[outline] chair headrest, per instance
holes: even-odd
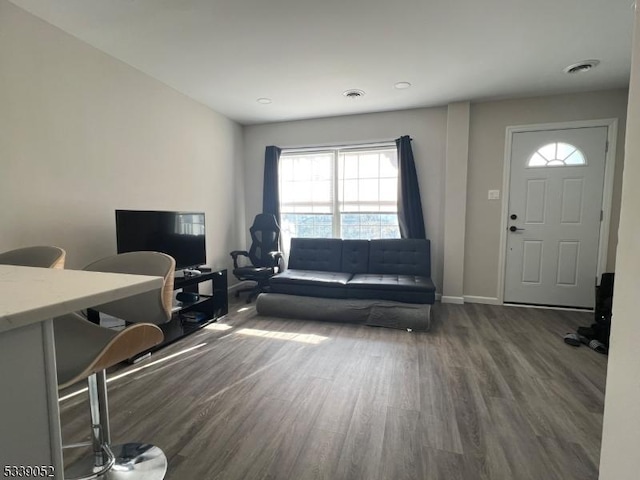
[[[279,231],[280,229],[276,217],[272,214],[266,213],[262,213],[255,216],[251,230],[268,230]]]
[[[164,253],[148,251],[139,251],[120,254],[104,258],[90,264],[83,269],[88,271],[156,276],[164,277],[164,285],[160,289],[147,292],[97,306],[91,308],[100,312],[105,313],[132,323],[145,323],[162,324],[170,320],[173,301],[173,293],[175,266],[175,260],[170,256]]]
[[[63,268],[66,252],[62,248],[54,246],[31,246],[0,253],[0,264],[9,265],[48,268]]]
[[[109,256],[96,261],[84,267],[83,270],[90,271],[118,273],[158,276],[164,277],[170,272],[172,268],[175,269],[175,260],[170,256],[161,252],[149,251],[136,251]]]

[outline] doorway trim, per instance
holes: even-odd
[[[597,280],[606,269],[611,217],[616,157],[616,144],[618,129],[618,118],[613,118],[593,120],[509,126],[506,129],[504,162],[503,169],[502,202],[500,228],[501,228],[498,273],[498,304],[504,304],[505,273],[506,265],[507,222],[509,202],[511,155],[513,137],[515,133],[595,127],[607,127],[607,140],[608,146],[605,156],[605,169],[602,202],[602,218],[599,237],[597,271]]]

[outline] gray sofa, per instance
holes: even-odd
[[[429,240],[407,239],[357,240],[293,238],[291,242],[288,270],[271,277],[269,292],[258,297],[257,308],[259,314],[321,320],[352,321],[374,325],[425,330],[430,326],[430,306],[435,302],[435,288],[431,276]]]

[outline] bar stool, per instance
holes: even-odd
[[[91,442],[87,444],[75,444],[64,447],[93,446],[93,455],[76,463],[65,472],[65,478],[100,479],[117,480],[124,479],[163,480],[167,467],[167,459],[161,449],[152,445],[136,443],[128,443],[112,446],[108,415],[106,369],[158,345],[163,339],[163,332],[155,325],[170,321],[175,263],[173,257],[157,252],[131,252],[106,258],[91,264],[84,269],[92,271],[160,276],[164,278],[164,286],[160,289],[94,307],[96,311],[117,317],[133,324],[120,331],[116,331],[95,325],[80,314],[70,314],[54,319],[54,332],[59,390],[65,388],[87,378],[91,421]]]

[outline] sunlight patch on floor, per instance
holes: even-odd
[[[118,375],[114,375],[106,379],[108,384],[114,381],[153,366],[167,361],[195,350],[207,345],[206,343],[202,343],[195,346],[188,348],[167,356],[132,369]],[[87,387],[59,398],[59,402],[72,398],[88,391]]]
[[[226,331],[231,329],[234,328],[230,325],[222,323],[219,323],[215,322],[217,323],[212,323],[203,327],[204,329],[216,331]]]
[[[293,341],[312,344],[318,344],[328,339],[328,337],[312,334],[305,334],[290,332],[282,332],[261,330],[248,328],[244,328],[235,332],[240,334],[259,337]]]

